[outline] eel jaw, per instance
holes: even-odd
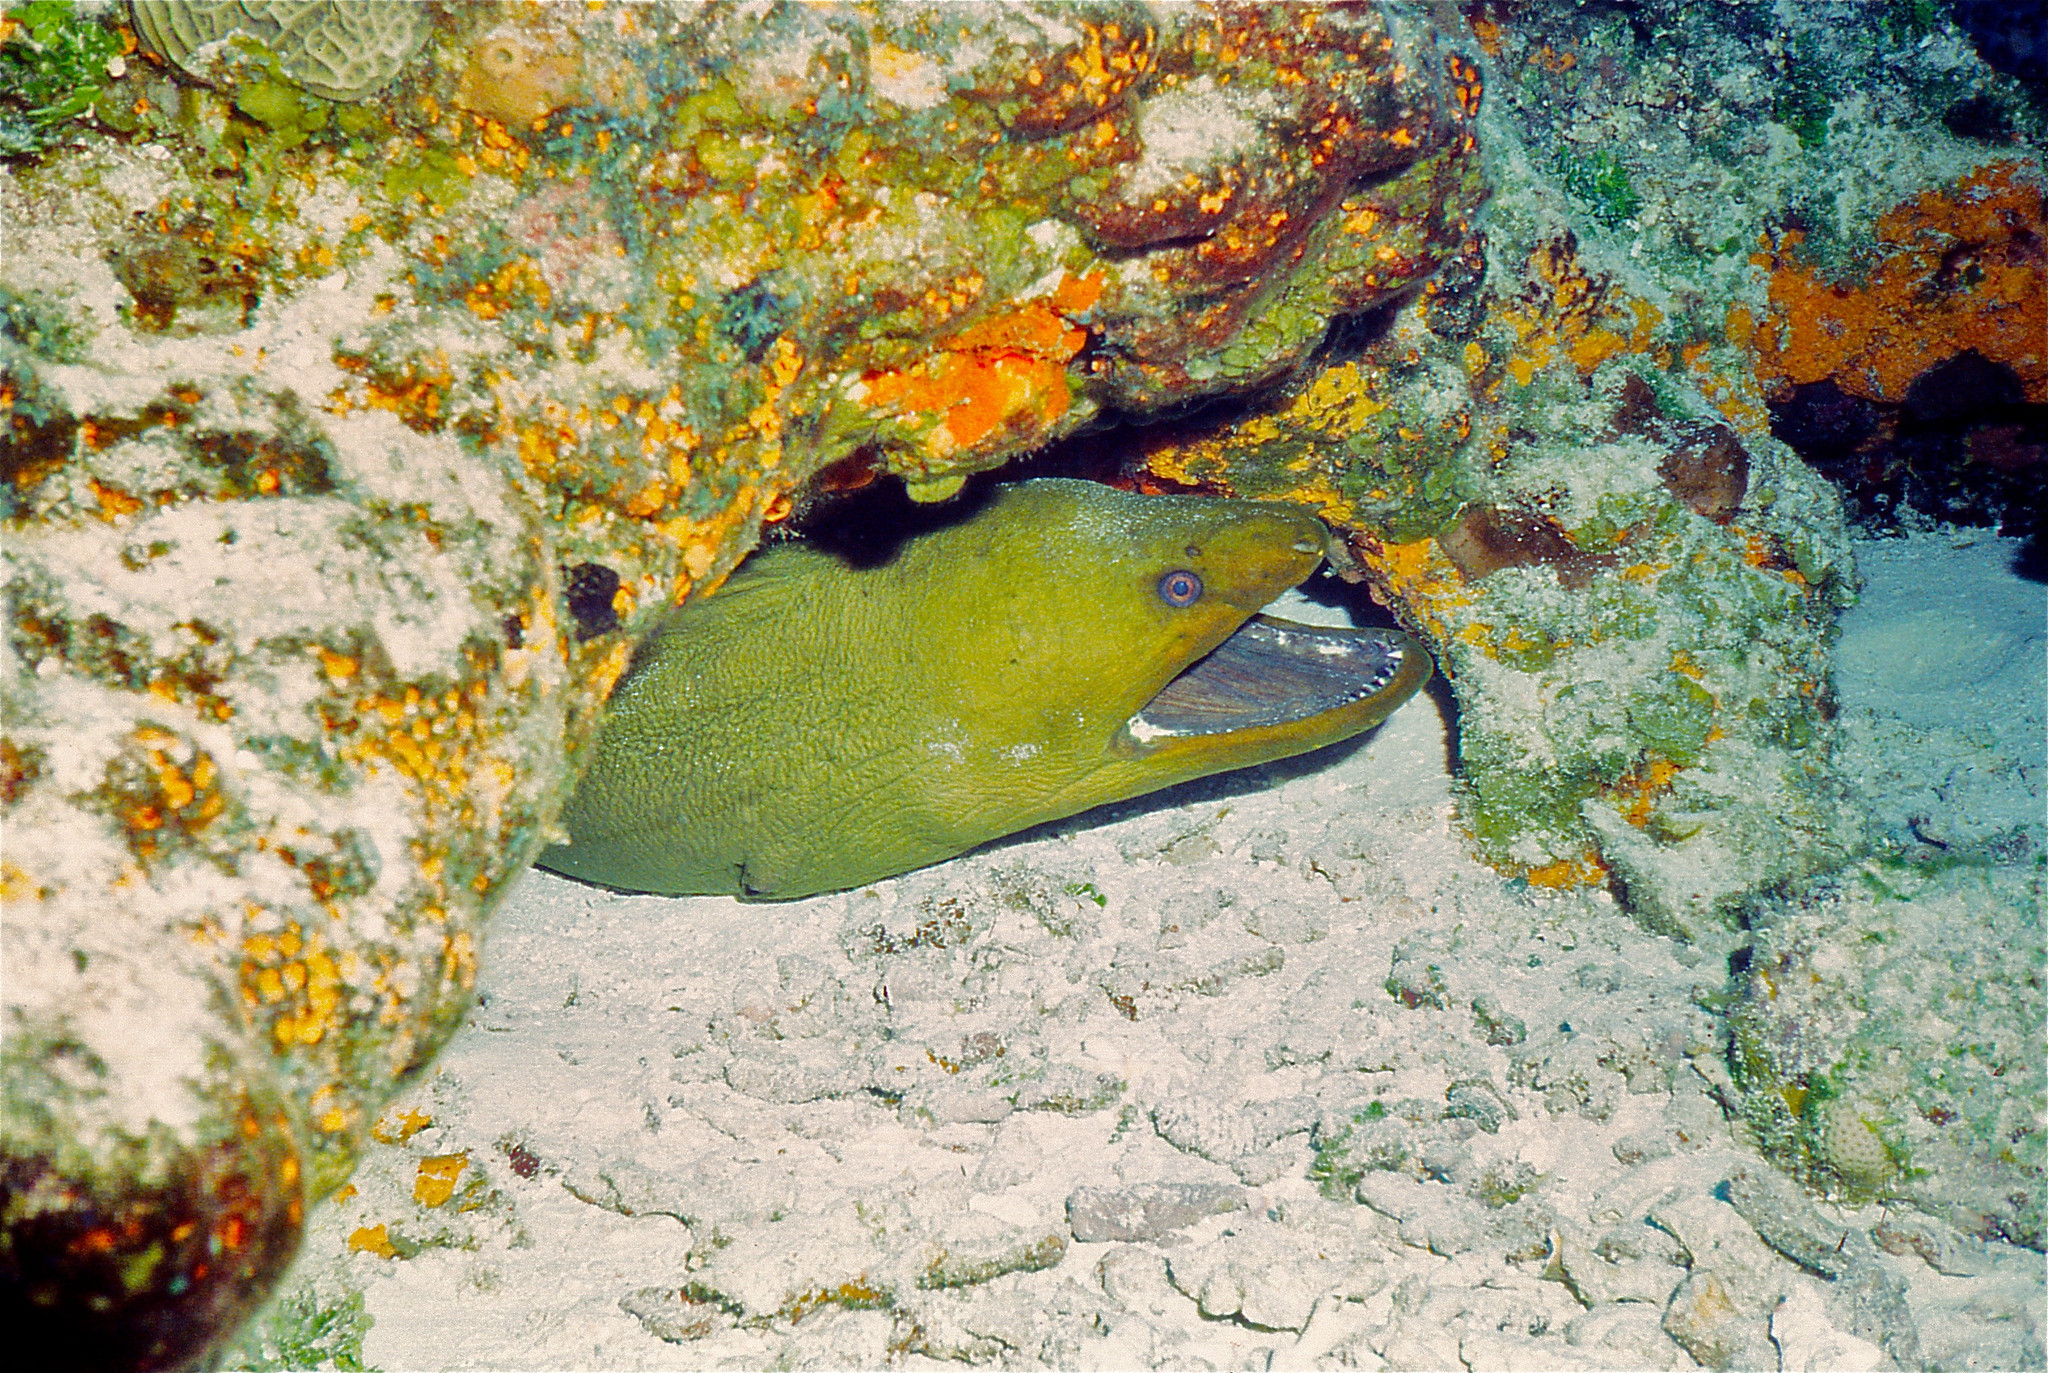
[[[1337,628],[1302,624],[1260,614],[1248,619],[1225,641],[1170,681],[1120,729],[1118,743],[1142,752],[1169,740],[1285,730],[1328,716],[1332,727],[1347,716],[1333,740],[1372,726],[1422,686],[1434,668],[1427,652],[1415,638],[1395,630]]]

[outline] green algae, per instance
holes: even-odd
[[[1609,229],[1620,228],[1640,213],[1644,203],[1625,165],[1611,151],[1600,149],[1590,153],[1574,152],[1561,154],[1556,169],[1564,188],[1582,203],[1593,220]]]
[[[231,96],[235,108],[270,131],[278,151],[295,148],[326,129],[333,120],[335,105],[282,80],[261,80],[238,85]]]
[[[1481,1175],[1475,1189],[1475,1197],[1488,1208],[1498,1210],[1512,1205],[1540,1189],[1548,1177],[1524,1163],[1507,1162],[1490,1165]]]
[[[1877,22],[1881,31],[1894,46],[1915,45],[1942,26],[1945,7],[1939,0],[1884,0],[1877,8]]]
[[[1312,1157],[1306,1176],[1328,1199],[1339,1201],[1353,1201],[1359,1181],[1372,1171],[1401,1171],[1410,1154],[1404,1141],[1369,1130],[1390,1118],[1384,1102],[1374,1101],[1352,1112],[1349,1119],[1328,1130],[1319,1125],[1311,1137]]]
[[[1774,119],[1792,129],[1802,148],[1812,151],[1824,148],[1827,142],[1829,122],[1838,94],[1834,69],[1821,52],[1814,35],[1803,31],[1795,37],[1787,75],[1775,96],[1771,112]]]
[[[429,147],[411,157],[392,163],[382,174],[380,185],[384,195],[392,201],[404,202],[415,198],[445,209],[457,204],[470,190],[470,179],[463,173],[455,155],[443,149]]]
[[[917,1288],[929,1290],[965,1287],[989,1282],[1007,1273],[1039,1271],[1056,1265],[1064,1258],[1069,1246],[1066,1235],[1056,1233],[1013,1245],[995,1254],[955,1254],[942,1248],[931,1257],[915,1281]]]
[[[0,286],[0,341],[11,350],[17,348],[32,356],[61,364],[74,364],[86,358],[91,341],[91,331],[86,322],[57,302]],[[21,380],[26,380],[29,374],[24,369]]]
[[[1470,747],[1460,756],[1466,772],[1459,785],[1460,815],[1481,850],[1512,863],[1518,846],[1531,837],[1552,841],[1581,832],[1580,805],[1595,793],[1594,780],[1561,768],[1530,767],[1525,762],[1495,769],[1487,765],[1485,752]]]
[[[288,1291],[249,1327],[222,1357],[220,1367],[255,1373],[285,1373],[289,1370],[333,1370],[337,1373],[379,1373],[375,1366],[365,1363],[361,1345],[374,1324],[362,1290],[346,1286],[340,1295],[331,1295],[314,1286],[300,1286]]]
[[[119,37],[96,19],[77,16],[72,0],[35,0],[7,7],[6,18],[21,28],[12,40],[0,46],[0,158],[37,155],[71,135],[75,126],[88,119],[112,78],[122,50]]]
[[[1715,730],[1716,703],[1712,694],[1692,679],[1669,672],[1649,690],[1633,692],[1627,710],[1628,722],[1644,745],[1664,757],[1685,767],[1697,762],[1710,734]]]

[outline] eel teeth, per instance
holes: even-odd
[[[1423,651],[1412,638],[1395,630],[1337,628],[1302,624],[1257,614],[1230,637],[1167,684],[1126,725],[1130,736],[1140,742],[1169,737],[1213,735],[1290,723],[1356,704],[1383,691],[1398,679],[1409,656]]]

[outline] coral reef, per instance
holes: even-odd
[[[1815,473],[1844,484],[1854,516],[1905,508],[2032,534],[2042,523],[2042,178],[2036,158],[1980,155],[1947,126],[2038,129],[2041,113],[1973,62],[1962,35],[1926,15],[1887,12],[1874,25],[1839,7],[1811,6],[1768,33],[1748,10],[1652,5],[1629,15],[1561,5],[1473,20],[1486,55],[1508,72],[1478,124],[1497,198],[1485,232],[1420,292],[1416,308],[1348,325],[1266,405],[1149,434],[1134,462],[1144,481],[1309,503],[1352,536],[1360,577],[1428,637],[1458,693],[1465,820],[1489,860],[1542,886],[1617,881],[1642,919],[1681,934],[1733,918],[1744,892],[1832,867],[1856,845],[1859,826],[1834,767],[1828,652],[1833,617],[1855,594],[1836,502]],[[1857,155],[1888,129],[1914,131],[1874,181]]]
[[[2042,523],[2042,174],[2038,158],[2002,146],[2042,117],[1935,18],[1809,6],[1766,34],[1741,7],[1645,6],[1626,14],[1558,6],[1478,16],[1474,31],[1503,72],[1477,125],[1496,193],[1484,240],[1424,287],[1415,311],[1347,327],[1265,407],[1148,436],[1138,461],[1153,482],[1307,501],[1351,534],[1362,577],[1429,638],[1458,693],[1462,814],[1482,854],[1539,887],[1615,881],[1638,920],[1691,938],[1738,919],[1760,925],[1759,958],[1796,962],[1772,931],[1822,923],[1802,957],[1825,963],[1859,938],[1855,917],[1819,917],[1825,897],[1759,915],[1742,896],[1828,868],[1872,839],[1928,861],[1985,863],[2003,875],[1937,902],[1969,929],[1951,944],[1890,937],[1883,972],[1933,1000],[1970,1001],[1973,943],[2037,944],[2038,891],[2011,870],[2039,845],[2038,827],[1988,822],[1982,802],[2014,792],[2020,816],[2040,803],[2023,765],[1973,766],[1852,796],[1844,779],[1874,781],[1835,723],[1834,620],[1857,586],[1828,477],[1865,521],[1931,516],[2037,535]],[[2023,1085],[1951,1123],[1937,1083],[1871,1083],[1891,1104],[1856,1115],[1820,1086],[1808,1116],[1773,1095],[1800,1073],[1738,1048],[1745,1109],[1769,1154],[1817,1186],[1915,1201],[1973,1231],[2039,1242],[2031,1132],[2013,1115],[2042,1070],[2011,1041],[2022,1015],[1995,998],[1962,1020],[1998,1027],[1993,1069]],[[1894,1018],[1814,1072],[1948,1057],[1942,1032]],[[1806,1017],[1805,1000],[1774,1009],[1771,980],[1747,979],[1732,998],[1742,1026]],[[1969,672],[2007,647],[1956,644],[1960,659],[1928,691],[1976,690]],[[1325,1156],[1341,1182],[1349,1155],[1397,1126],[1363,1121]],[[1861,685],[1906,689],[1897,656],[1856,666]],[[1908,1115],[1922,1132],[1912,1164],[1887,1163]],[[1398,994],[1427,1002],[1441,991],[1397,965]],[[1930,919],[1919,907],[1871,916],[1880,930]]]
[[[469,1005],[482,920],[540,845],[636,640],[668,606],[710,593],[769,525],[884,474],[934,502],[975,472],[1109,426],[1122,479],[1304,503],[1346,533],[1347,565],[1436,647],[1459,695],[1460,819],[1484,856],[1544,901],[1597,903],[1612,884],[1635,922],[1719,949],[1740,912],[1762,927],[1754,968],[1828,972],[1848,929],[1754,897],[1836,863],[1870,831],[1841,791],[1827,648],[1854,582],[1837,498],[1792,450],[1878,503],[2028,524],[2040,426],[2039,111],[1973,52],[1999,36],[1973,5],[1967,34],[1932,6],[1210,6],[64,5],[42,0],[0,19],[1,377],[8,606],[0,769],[8,955],[1,1278],[10,1312],[110,1367],[198,1358],[252,1306],[364,1149],[417,1147],[415,1227],[363,1214],[350,1237],[365,1264],[494,1220],[493,1190],[544,1165],[522,1144],[428,1139],[378,1116]],[[1604,1121],[1624,1096],[1714,1064],[1677,999],[1650,1040],[1605,1012],[1534,1028],[1459,980],[1441,932],[1390,948],[1384,1006],[1499,1052],[1500,1063],[1419,1088],[1421,1105],[1269,1097],[1239,1122],[1187,1091],[1155,1094],[1130,1126],[1253,1187],[1317,1153],[1333,1207],[1363,1201],[1399,1244],[1544,1259],[1541,1186],[1464,1146],[1511,1131],[1526,1101]],[[1729,1096],[1803,1178],[1918,1201],[1986,1232],[2039,1237],[2026,1208],[1956,1194],[1955,1169],[2009,1120],[2001,1088],[1944,1134],[1932,1079],[1885,1077],[1871,1056],[1924,1040],[1803,1037],[1811,1005],[1739,986],[1744,1035],[1792,1024],[1800,1055],[1747,1058]],[[907,1312],[924,1353],[981,1359],[1046,1338],[1031,1315],[967,1329],[949,1295],[1035,1273],[1057,1230],[952,1235],[939,1254],[854,1218],[820,1228],[781,1286],[762,1275],[791,1237],[761,1207],[740,1260],[705,1238],[698,1284],[637,1291],[627,1312],[653,1330]],[[842,1061],[810,1035],[763,1036],[751,1003],[693,1041],[736,1093],[795,1104],[891,1092],[901,1113],[1102,1110],[1123,1080],[933,1029],[926,1059]],[[1809,1234],[1729,1217],[1755,1190],[1669,1209],[1670,1254],[1577,1237],[1556,1262],[1581,1290],[1673,1301],[1662,1332],[1710,1363],[1765,1354],[1789,1280],[1745,1277],[1753,1253],[1806,1253]],[[1215,910],[1061,966],[1131,1025],[1286,965],[1270,912],[1181,949]],[[1245,1239],[1104,1279],[1134,1303],[1177,1292],[1216,1319],[1313,1323],[1270,1279],[1318,1226],[1267,1218]],[[854,953],[883,995],[949,997],[944,949],[979,917],[941,904]],[[1921,950],[1829,984],[1823,1015],[1936,967],[1953,951]],[[346,1297],[297,1305],[321,1349],[361,1338]],[[1896,1359],[1911,1351],[1883,1302],[1836,1318]],[[1071,892],[1023,901],[1051,928],[1093,920]],[[1381,1342],[1412,1362],[1447,1362],[1414,1321]],[[847,999],[791,964],[788,1006]],[[581,1174],[576,1186],[629,1212],[648,1196]],[[1448,1220],[1441,1183],[1487,1212],[1476,1227]],[[1526,1353],[1474,1330],[1469,1363]],[[1330,1283],[1360,1282],[1339,1245]]]
[[[0,190],[8,597],[4,770],[8,941],[3,1279],[10,1321],[108,1367],[195,1359],[255,1301],[293,1248],[305,1205],[345,1179],[387,1095],[428,1058],[468,1004],[481,919],[537,848],[635,639],[664,607],[709,590],[818,473],[829,487],[896,473],[923,499],[1111,411],[1138,414],[1264,384],[1303,361],[1337,313],[1371,307],[1422,280],[1462,238],[1482,192],[1469,125],[1471,72],[1419,17],[1378,7],[902,6],[862,9],[137,4],[124,11],[30,7],[4,31],[12,153]]]

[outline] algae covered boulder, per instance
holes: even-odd
[[[1482,853],[1504,869],[1552,888],[1614,878],[1646,924],[1683,935],[1727,919],[1733,900],[1771,880],[1830,867],[1854,841],[1854,822],[1828,764],[1827,653],[1833,618],[1854,587],[1837,505],[1827,487],[1766,436],[1740,434],[1682,381],[1661,374],[1651,356],[1655,336],[1631,319],[1615,282],[1590,275],[1566,239],[1541,245],[1531,263],[1506,263],[1544,283],[1544,307],[1524,319],[1519,298],[1483,296],[1494,322],[1472,339],[1433,333],[1431,310],[1289,384],[1277,406],[1212,433],[1157,440],[1145,455],[1149,472],[1179,483],[1310,502],[1351,539],[1361,576],[1426,635],[1459,696],[1463,817]],[[1598,336],[1585,364],[1555,338]],[[1550,309],[1550,290],[1575,298],[1575,313]],[[1516,331],[1551,335],[1516,350]]]
[[[1934,11],[1803,6],[1768,21],[1745,7],[1667,3],[1618,10],[1561,4],[1471,20],[1491,77],[1476,129],[1493,198],[1477,235],[1402,309],[1358,316],[1258,406],[1149,430],[1132,465],[1159,485],[1305,502],[1350,535],[1358,577],[1430,642],[1458,698],[1461,818],[1489,862],[1544,889],[1608,884],[1649,927],[1689,937],[1737,921],[1750,894],[1836,867],[1863,842],[1861,806],[1842,786],[1829,660],[1835,617],[1856,595],[1838,481],[1863,518],[1924,511],[2027,533],[2035,524],[2042,391],[2041,166],[2018,147],[2042,116]]]
[[[1771,435],[1743,354],[1727,346],[1716,312],[1762,292],[1761,278],[1709,267],[1717,256],[1688,243],[1647,258],[1561,191],[1572,183],[1540,142],[1572,139],[1580,112],[1538,69],[1490,99],[1476,123],[1495,201],[1482,229],[1403,311],[1372,314],[1334,333],[1312,366],[1285,380],[1257,411],[1155,433],[1143,447],[1142,469],[1161,483],[1309,503],[1350,537],[1356,576],[1427,637],[1458,697],[1462,818],[1489,862],[1542,888],[1615,884],[1646,925],[1683,936],[1728,923],[1746,892],[1839,863],[1857,839],[1830,757],[1828,650],[1835,614],[1853,598],[1855,579],[1835,493]],[[1508,28],[1481,24],[1481,41],[1536,53],[1539,35],[1589,48],[1588,14],[1573,10]],[[1569,65],[1560,57],[1550,75],[1570,89]],[[1617,61],[1614,82],[1640,75]]]
[[[1807,903],[1773,903],[1756,913],[1757,937],[1733,1019],[1733,1062],[1745,1116],[1770,1156],[1812,1186],[1845,1198],[1902,1200],[1977,1236],[2040,1249],[2048,1238],[2042,1205],[2048,1146],[2039,1112],[2048,1074],[2039,1036],[2045,1008],[2040,964],[2040,877],[2016,866],[1885,863],[1867,864],[1826,897]]]

